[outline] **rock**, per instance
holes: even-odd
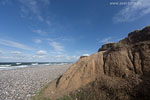
[[[80,56],[80,59],[84,58],[89,56],[89,54],[82,54],[84,55]]]
[[[81,59],[89,56],[80,56],[80,60]]]
[[[104,44],[98,51],[98,52],[88,57],[79,57],[85,59],[80,59],[74,64],[63,74],[61,78],[59,78],[59,82],[55,88],[54,89],[55,93],[61,95],[59,94],[64,95],[71,92],[88,85],[88,84],[97,82],[97,79],[102,79],[101,82],[105,85],[104,83],[109,84],[109,85],[105,87],[108,88],[112,86],[112,88],[116,87],[116,89],[119,87],[123,87],[128,90],[130,89],[130,93],[132,93],[132,88],[136,87],[132,84],[140,84],[146,77],[146,79],[150,77],[150,27],[147,27],[143,29],[143,30],[131,32],[128,36],[128,37],[122,40],[117,43],[112,43]],[[146,87],[150,87],[150,86],[147,85],[142,88],[138,90],[146,89],[142,91],[148,91]],[[51,95],[50,97],[52,98],[57,95]],[[130,87],[124,83],[131,84]],[[97,86],[99,87],[103,84],[101,84]],[[107,80],[111,80],[109,81],[107,83]],[[147,92],[143,92],[145,93],[144,96]],[[149,80],[146,84],[148,84]],[[135,93],[132,94],[136,94],[136,91]]]
[[[98,52],[108,50],[112,48],[115,44],[116,43],[108,43],[103,45],[101,46],[103,47],[99,48]]]

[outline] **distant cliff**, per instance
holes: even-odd
[[[148,94],[150,91],[150,36],[150,27],[147,27],[139,31],[136,31],[129,33],[128,37],[116,43],[106,44],[108,45],[103,45],[98,51],[98,52],[87,57],[82,57],[82,59],[80,59],[74,64],[55,82],[52,84],[56,87],[55,88],[48,91],[54,91],[46,96],[53,98],[57,96],[59,97],[61,95],[65,95],[71,92],[71,97],[75,97],[79,99],[76,100],[103,100],[99,98],[104,98],[104,100],[134,100],[132,99],[139,100],[146,100],[150,99],[150,95]],[[80,94],[75,90],[79,90],[83,95],[81,96],[77,96],[77,94]],[[85,93],[89,94],[86,96],[83,94]]]

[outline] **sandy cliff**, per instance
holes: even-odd
[[[117,43],[113,43],[109,49],[103,50],[99,49],[99,52],[96,53],[87,57],[80,58],[75,64],[74,64],[57,80],[52,83],[54,87],[47,90],[46,96],[49,97],[53,98],[57,96],[63,95],[81,88],[83,91],[87,89],[93,91],[91,88],[97,88],[99,87],[98,91],[99,95],[93,94],[97,98],[101,98],[100,94],[104,92],[109,93],[108,91],[106,92],[107,89],[102,90],[99,86],[106,85],[106,87],[116,88],[121,89],[118,87],[123,87],[127,89],[126,96],[127,94],[126,99],[136,98],[136,94],[132,94],[133,91],[136,86],[138,86],[137,89],[138,89],[140,84],[144,81],[146,80],[147,82],[141,85],[146,93],[147,92],[150,86],[149,82],[150,68],[150,27],[147,27],[139,31],[136,31],[129,33],[128,37],[122,40]],[[97,86],[93,85],[93,86],[90,84],[98,84]],[[93,99],[91,96],[91,99],[95,100],[99,100],[97,99]],[[140,94],[142,95],[147,95],[148,94],[144,93],[146,94]],[[147,89],[143,87],[147,86]],[[84,96],[83,100],[86,100]],[[86,89],[82,88],[86,87]],[[130,89],[128,88],[131,87]],[[52,92],[47,92],[50,91]],[[118,99],[121,100],[123,99]]]

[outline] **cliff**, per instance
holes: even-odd
[[[147,27],[139,31],[136,31],[129,33],[128,37],[122,40],[117,43],[113,43],[110,47],[109,49],[103,49],[103,46],[98,52],[87,57],[82,57],[84,58],[80,59],[69,68],[62,76],[57,79],[59,80],[54,81],[47,91],[46,96],[54,99],[59,96],[66,95],[71,92],[73,94],[70,96],[74,96],[79,100],[87,100],[87,96],[83,96],[82,99],[78,98],[80,97],[75,96],[75,95],[79,93],[75,90],[82,90],[79,92],[84,93],[91,93],[88,95],[91,95],[88,100],[100,100],[98,99],[93,99],[96,98],[104,98],[108,100],[117,100],[117,95],[119,95],[115,93],[119,93],[121,96],[118,100],[124,100],[124,99],[128,100],[135,99],[144,98],[144,100],[148,100],[150,96],[146,93],[149,93],[150,87],[150,54],[150,27]],[[53,85],[56,88],[52,88]],[[112,90],[117,90],[113,92],[112,91]],[[145,95],[147,99],[145,99]],[[52,92],[47,92],[50,91]]]

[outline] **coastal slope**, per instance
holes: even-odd
[[[141,99],[146,100],[150,99],[150,97],[148,94],[150,91],[150,56],[150,27],[148,26],[141,30],[137,30],[132,32],[124,39],[112,44],[107,49],[107,46],[103,46],[101,47],[106,47],[105,49],[101,49],[96,53],[86,57],[82,57],[74,64],[61,76],[56,80],[51,83],[44,93],[45,97],[52,98],[50,99],[54,100],[64,95],[69,95],[70,98],[77,98],[77,100],[98,100],[102,98],[104,99],[111,100],[132,100],[137,99],[135,100]]]

